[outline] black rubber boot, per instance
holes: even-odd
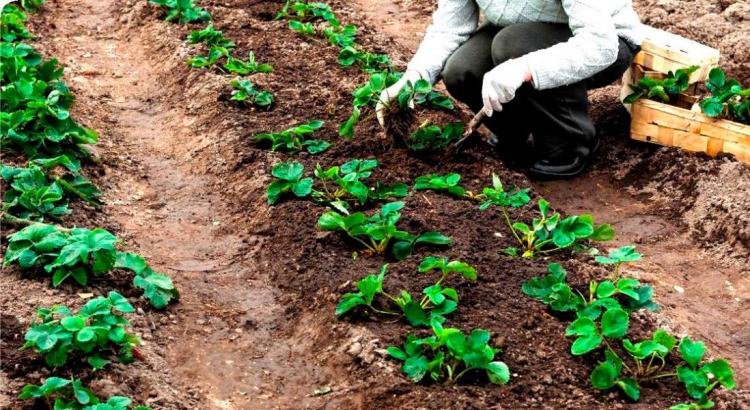
[[[594,156],[599,146],[599,139],[597,138],[594,147],[578,146],[566,151],[561,154],[551,158],[541,159],[533,163],[529,170],[531,175],[538,179],[560,179],[573,178],[582,174],[591,163]]]

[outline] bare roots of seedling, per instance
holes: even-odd
[[[385,116],[385,129],[386,135],[392,138],[397,147],[404,147],[413,127],[415,126],[416,118],[414,110],[410,108],[404,109],[400,109],[397,104],[392,104],[388,109]]]

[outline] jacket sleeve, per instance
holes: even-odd
[[[613,20],[611,6],[608,1],[600,0],[562,0],[562,5],[569,18],[569,23],[573,36],[566,42],[560,43],[548,48],[528,54],[522,58],[529,64],[535,88],[540,89],[550,89],[578,82],[592,76],[608,67],[616,61],[619,49],[619,41],[616,26]]]
[[[433,15],[433,21],[426,31],[425,36],[416,53],[408,65],[407,70],[414,70],[427,77],[434,84],[442,70],[443,66],[451,54],[472,35],[478,26],[479,16],[479,9],[475,0],[438,0],[438,6]]]

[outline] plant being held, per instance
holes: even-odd
[[[726,75],[722,69],[717,67],[711,70],[709,74],[709,80],[706,85],[712,96],[701,101],[700,106],[703,113],[710,117],[714,118],[725,117],[733,121],[750,124],[750,89],[743,89],[741,84],[735,79],[727,79]]]
[[[94,370],[99,370],[111,362],[107,357],[116,356],[120,363],[131,363],[134,359],[134,348],[141,343],[136,336],[126,331],[130,324],[121,314],[132,313],[134,309],[123,296],[116,292],[110,292],[107,297],[98,297],[89,301],[74,315],[66,306],[56,306],[52,308],[40,308],[37,312],[37,318],[25,334],[26,343],[20,349],[31,349],[43,356],[48,366],[55,367],[63,366],[74,357],[83,357]]]
[[[211,20],[210,14],[206,11],[199,7],[195,6],[194,0],[149,0],[150,4],[167,8],[167,12],[165,18],[166,21],[172,21],[176,20],[182,25],[195,22],[203,22]]]
[[[631,104],[640,99],[645,98],[665,102],[669,102],[688,89],[690,75],[698,69],[698,66],[693,66],[683,69],[679,69],[674,72],[670,71],[664,79],[657,79],[646,77],[642,78],[639,83],[629,85],[633,92],[624,99],[624,103]]]
[[[307,137],[323,127],[324,121],[316,120],[309,123],[293,127],[278,133],[264,133],[255,135],[253,139],[258,142],[271,142],[271,151],[283,150],[290,152],[298,152],[304,150],[311,154],[317,154],[325,151],[329,148],[331,144],[325,140],[307,139]]]
[[[38,399],[43,398],[48,402],[54,397],[54,410],[151,410],[151,407],[141,406],[132,406],[133,399],[121,396],[113,396],[105,401],[96,396],[91,390],[83,386],[82,382],[76,378],[66,379],[58,377],[49,377],[40,385],[28,385],[24,386],[19,397],[21,399]]]
[[[428,375],[433,381],[451,384],[457,383],[464,375],[471,371],[484,371],[491,383],[496,384],[506,384],[510,378],[510,372],[508,366],[500,361],[496,361],[495,356],[502,351],[489,345],[490,333],[482,329],[475,329],[467,337],[459,329],[451,328],[443,328],[440,323],[434,323],[432,327],[433,335],[425,338],[419,338],[410,334],[402,347],[391,346],[387,350],[391,357],[404,362],[402,369],[409,379],[416,383],[420,382]]]
[[[383,206],[380,211],[368,216],[360,212],[346,215],[333,211],[326,212],[320,218],[318,223],[320,228],[325,231],[341,231],[365,247],[368,253],[377,254],[384,254],[389,248],[396,260],[403,260],[414,252],[415,246],[419,244],[450,245],[451,239],[437,232],[427,232],[420,235],[416,235],[397,229],[396,224],[401,216],[400,211],[404,206],[404,202],[392,202]]]
[[[297,197],[302,198],[312,194],[313,179],[309,177],[303,177],[304,173],[304,166],[300,163],[295,161],[276,164],[272,169],[271,175],[278,179],[269,185],[266,191],[267,200],[270,205],[275,204],[283,193],[291,192]]]

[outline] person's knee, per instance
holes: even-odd
[[[494,64],[497,65],[514,58],[518,58],[535,51],[550,47],[556,43],[566,41],[571,35],[570,30],[566,25],[546,23],[533,22],[529,23],[520,23],[508,26],[497,33],[492,43],[492,56]]]
[[[442,79],[449,93],[459,100],[463,100],[463,95],[466,90],[472,88],[482,77],[476,72],[476,68],[471,65],[470,62],[463,59],[450,58],[447,62],[442,72]]]

